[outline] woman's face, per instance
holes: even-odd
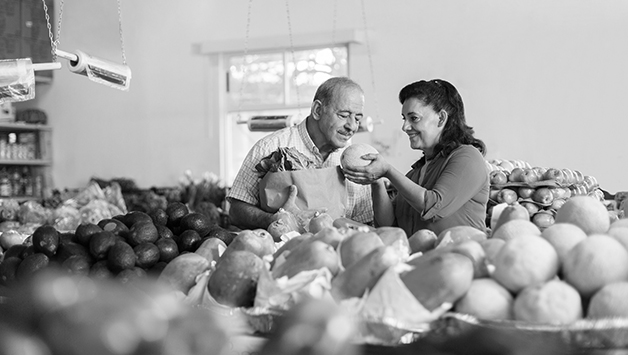
[[[440,139],[441,133],[445,126],[447,115],[443,110],[439,114],[430,106],[426,106],[421,100],[414,98],[409,98],[402,104],[402,112],[403,122],[402,129],[409,137],[411,149],[423,150],[427,157],[431,156],[434,148]]]

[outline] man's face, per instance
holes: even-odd
[[[339,91],[332,101],[321,107],[319,119],[319,128],[325,139],[325,145],[331,145],[336,149],[345,147],[349,141],[359,128],[360,121],[363,117],[364,97],[363,93],[359,89],[353,88],[347,88]]]

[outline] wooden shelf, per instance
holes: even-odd
[[[51,131],[52,129],[50,126],[46,125],[33,124],[19,123],[10,123],[4,122],[0,124],[0,130],[5,131],[9,130],[22,131]]]
[[[36,159],[32,160],[7,160],[3,159],[1,160],[0,161],[0,165],[9,165],[14,166],[18,165],[27,166],[49,166],[53,163],[49,160]]]

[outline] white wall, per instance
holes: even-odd
[[[603,188],[611,192],[628,190],[625,174],[628,123],[623,105],[628,97],[628,0],[435,0],[427,1],[405,0],[321,0],[315,1],[289,0],[292,34],[325,31],[365,27],[361,4],[365,5],[370,55],[366,45],[352,54],[352,77],[363,84],[367,95],[367,114],[386,122],[375,126],[375,133],[358,135],[357,141],[369,142],[381,148],[398,169],[405,172],[420,153],[409,149],[408,142],[401,130],[400,106],[396,98],[400,87],[414,80],[440,78],[450,81],[459,89],[465,102],[468,122],[488,147],[487,158],[526,160],[533,165],[576,169],[596,177]],[[122,2],[127,61],[133,70],[130,92],[123,92],[95,84],[64,69],[55,73],[54,84],[37,90],[37,99],[28,104],[44,108],[54,129],[54,179],[57,187],[82,187],[92,175],[104,178],[132,177],[143,187],[173,185],[186,168],[198,173],[219,170],[218,117],[209,117],[208,58],[194,53],[195,44],[213,40],[231,39],[244,47],[248,7],[251,3],[250,36],[288,35],[286,0],[186,0],[176,1],[133,0]],[[116,1],[65,0],[60,47],[67,50],[80,49],[111,60],[120,61]]]

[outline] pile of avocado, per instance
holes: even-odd
[[[205,241],[210,238],[217,238],[229,245],[236,234],[225,229],[205,214],[190,211],[185,203],[172,202],[164,209],[155,209],[149,213],[133,211],[94,223],[85,223],[80,225],[72,232],[60,232],[50,225],[43,225],[37,228],[24,243],[12,246],[5,251],[4,258],[0,264],[0,285],[10,286],[28,279],[41,270],[53,267],[67,273],[88,276],[95,279],[114,278],[124,283],[137,279],[149,277],[157,277],[170,261],[181,254],[193,252]]]

